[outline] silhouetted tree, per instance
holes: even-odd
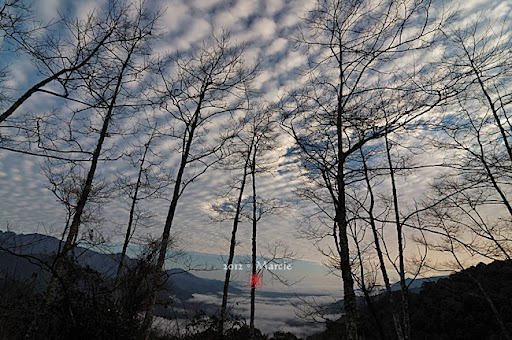
[[[219,119],[234,112],[239,108],[243,108],[246,91],[255,75],[254,67],[247,66],[244,57],[244,46],[232,45],[229,41],[229,35],[224,31],[220,36],[215,36],[211,44],[205,43],[187,57],[183,56],[171,57],[166,64],[162,64],[160,71],[160,86],[155,89],[156,103],[165,115],[167,122],[167,136],[177,143],[176,148],[180,155],[174,182],[174,186],[161,239],[161,246],[158,257],[157,268],[163,269],[170,235],[179,200],[186,188],[217,162],[224,143],[231,137],[219,132],[218,138],[212,137],[212,129],[220,129]],[[160,277],[156,275],[150,297],[152,302],[145,315],[146,340],[150,337],[154,306]]]
[[[319,0],[305,18],[304,28],[297,39],[302,52],[308,56],[308,64],[301,80],[284,105],[288,105],[283,119],[285,127],[294,138],[297,146],[295,154],[301,160],[308,183],[301,192],[302,197],[312,200],[320,212],[326,215],[322,223],[331,231],[321,230],[319,237],[329,235],[334,238],[335,249],[332,255],[339,259],[343,283],[346,333],[348,339],[357,339],[357,307],[351,266],[349,238],[349,213],[347,192],[352,184],[363,180],[356,175],[360,172],[359,151],[364,145],[406,125],[437,105],[441,99],[439,92],[430,89],[418,91],[417,82],[421,82],[427,66],[422,69],[414,68],[414,54],[418,51],[431,47],[438,35],[444,13],[435,13],[431,1],[347,1]]]
[[[88,25],[92,25],[95,30],[109,31],[112,25],[116,28],[108,35],[117,43],[95,55],[94,62],[82,67],[74,73],[74,86],[77,91],[75,100],[83,104],[78,107],[70,108],[65,107],[48,115],[36,115],[33,126],[26,128],[27,133],[31,128],[33,135],[27,136],[30,143],[35,137],[38,148],[50,157],[53,154],[64,154],[65,158],[49,161],[48,172],[53,190],[62,202],[66,204],[68,218],[63,234],[64,242],[52,265],[52,278],[42,303],[42,309],[51,308],[58,295],[59,287],[65,289],[65,265],[73,265],[73,259],[68,258],[77,246],[81,227],[86,217],[87,208],[94,194],[101,186],[97,180],[97,170],[106,148],[110,149],[114,147],[106,140],[117,132],[112,127],[114,121],[129,117],[140,105],[136,98],[142,87],[141,77],[151,64],[149,58],[152,36],[151,32],[158,17],[149,13],[142,3],[109,2],[105,14],[108,19],[90,14]],[[34,334],[38,331],[31,327],[29,334]],[[58,173],[53,172],[57,167],[61,167]],[[84,36],[78,39],[90,39]],[[90,231],[90,238],[95,233]]]
[[[35,93],[45,93],[71,101],[78,101],[74,96],[79,94],[82,81],[83,70],[99,63],[99,56],[113,50],[122,41],[128,44],[133,37],[127,36],[123,39],[122,34],[126,32],[126,10],[135,3],[130,4],[126,1],[109,0],[108,8],[101,13],[89,13],[84,21],[63,17],[57,21],[47,25],[37,24],[33,17],[33,7],[31,1],[19,0],[6,0],[0,9],[0,34],[10,49],[20,54],[28,56],[36,68],[39,80],[8,105],[2,102],[3,111],[0,115],[0,124],[8,118]],[[3,79],[8,80],[8,73]],[[64,30],[65,34],[58,30]],[[81,69],[82,74],[77,73]]]
[[[160,198],[164,197],[163,190],[173,183],[169,174],[161,173],[162,163],[161,159],[155,160],[156,155],[153,150],[158,139],[158,130],[155,122],[149,116],[139,124],[138,134],[144,135],[138,145],[133,146],[134,150],[130,155],[130,165],[138,170],[137,171],[135,178],[122,174],[118,174],[114,185],[125,195],[130,199],[128,219],[127,225],[115,281],[114,286],[116,290],[119,286],[124,266],[127,250],[137,226],[140,221],[151,217],[139,210],[138,206],[140,202],[153,198]]]
[[[446,30],[446,49],[444,61],[444,72],[448,75],[445,86],[454,88],[459,93],[445,108],[445,113],[436,124],[436,129],[444,132],[432,142],[437,149],[446,155],[444,163],[446,167],[445,171],[434,179],[432,186],[432,200],[438,199],[442,201],[438,208],[437,215],[442,216],[444,225],[450,229],[450,236],[469,251],[491,259],[510,259],[512,235],[510,231],[512,212],[512,205],[509,185],[512,162],[510,110],[512,102],[508,89],[512,83],[512,75],[510,67],[512,61],[511,44],[505,22],[501,26],[486,19],[480,18],[476,21]]]

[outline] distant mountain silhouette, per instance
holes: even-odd
[[[0,232],[0,272],[9,274],[21,281],[36,278],[43,287],[51,275],[45,270],[49,262],[58,250],[61,241],[53,237],[40,234],[18,234],[11,232]],[[168,282],[171,288],[171,294],[181,300],[187,300],[192,298],[194,294],[214,295],[222,296],[224,281],[200,278],[181,268],[174,268],[166,271],[169,276]],[[74,253],[79,266],[88,267],[102,274],[106,277],[111,278],[115,275],[121,254],[104,254],[81,247],[77,247]],[[230,293],[241,294],[241,290],[235,287],[230,287]],[[134,264],[135,259],[127,258],[126,265]]]
[[[448,276],[433,276],[435,277],[421,278],[414,279],[408,278],[406,280],[406,284],[408,288],[411,293],[419,293],[424,283],[436,282],[440,279],[442,278],[446,278]],[[395,283],[391,285],[391,290],[394,291],[398,291],[401,289],[400,285],[400,281]]]

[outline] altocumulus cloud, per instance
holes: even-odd
[[[299,68],[306,62],[305,56],[293,51],[289,39],[296,31],[297,26],[301,23],[301,14],[312,5],[313,1],[247,0],[187,1],[183,0],[161,1],[153,0],[148,3],[153,8],[167,8],[161,22],[163,38],[155,48],[155,53],[179,51],[186,53],[202,41],[210,39],[212,32],[219,32],[223,29],[229,30],[234,41],[246,44],[251,58],[257,60],[264,57],[262,64],[262,73],[256,83],[263,99],[273,101],[288,88],[295,86]],[[30,232],[43,225],[54,228],[55,234],[60,234],[64,221],[64,211],[45,187],[47,182],[39,167],[40,159],[0,151],[0,221],[2,229],[9,220],[14,230]],[[229,224],[212,225],[208,215],[208,203],[213,201],[227,175],[211,170],[188,188],[179,204],[177,218],[173,228],[184,239],[187,249],[213,253],[225,253],[227,249],[226,239],[230,232]],[[285,218],[273,217],[263,221],[260,230],[260,241],[264,244],[279,240],[291,243],[294,249],[300,249],[300,255],[312,259],[318,258],[316,249],[306,240],[297,240],[295,231],[298,225],[298,212],[291,209]],[[44,23],[58,17],[59,11],[65,15],[83,17],[89,11],[100,8],[105,1],[92,1],[41,0],[37,2],[37,13]],[[269,197],[292,198],[291,191],[298,183],[294,172],[282,169],[271,176],[262,177],[259,191],[260,195]],[[435,170],[431,169],[410,178],[410,183],[401,183],[404,201],[410,201],[416,194],[420,194],[427,179],[433,177]],[[19,58],[14,61],[12,87],[22,92],[31,82],[26,76],[31,74],[27,60]],[[154,204],[151,208],[157,219],[152,228],[139,228],[139,237],[149,233],[157,237],[161,232],[161,227],[166,215],[167,203],[163,201]],[[126,205],[124,201],[108,205],[104,211],[107,218],[121,224],[128,218],[121,214]],[[482,1],[464,1],[463,8],[466,13],[476,13],[488,2]],[[22,106],[27,111],[39,109],[46,99],[38,95]],[[510,2],[503,1],[494,9],[497,16],[510,12]],[[241,228],[240,239],[250,240],[250,228]],[[113,163],[107,167],[116,167],[119,172],[128,171],[127,166],[120,163]],[[240,247],[240,252],[248,252],[250,248],[247,242]]]
[[[234,42],[246,44],[249,55],[249,62],[255,62],[266,56],[286,56],[282,58],[268,58],[269,62],[264,59],[262,65],[263,72],[257,83],[263,98],[276,101],[275,94],[283,83],[292,82],[293,75],[291,71],[303,61],[301,56],[290,52],[287,39],[300,22],[300,15],[309,1],[246,1],[182,1],[149,1],[151,8],[161,7],[166,9],[161,21],[163,38],[155,48],[157,54],[161,54],[165,51],[187,53],[196,45],[211,38],[213,32],[217,33],[224,29],[229,31]],[[39,167],[40,159],[1,151],[0,220],[2,227],[9,221],[13,229],[21,232],[46,231],[59,236],[65,219],[65,211],[56,201],[55,197],[46,189],[47,181]],[[187,249],[213,253],[225,253],[227,248],[226,238],[230,232],[229,224],[212,225],[208,215],[207,203],[213,201],[227,175],[212,170],[190,185],[179,204],[174,230],[182,238]],[[316,252],[308,241],[295,239],[296,222],[290,222],[289,216],[285,219],[277,217],[269,218],[261,224],[260,240],[262,245],[280,240],[293,245],[309,258],[316,258]],[[101,7],[107,1],[85,1],[43,0],[37,2],[37,13],[43,22],[49,22],[61,13],[70,17],[76,16],[82,18],[92,10],[101,11]],[[259,187],[259,194],[264,197],[289,198],[296,179],[292,173],[277,173],[273,176],[262,177]],[[114,202],[104,206],[105,220],[102,231],[118,240],[121,236],[114,233],[115,225],[126,223],[126,202]],[[32,69],[27,60],[18,57],[13,68],[13,86],[21,92],[34,81],[27,70]],[[157,217],[151,228],[139,228],[139,237],[149,234],[159,236],[166,215],[168,202],[162,201],[152,204],[151,210]],[[114,170],[121,173],[132,171],[124,163],[116,162],[103,165],[103,175],[107,181],[114,179],[111,175]],[[35,96],[22,106],[25,110],[37,112],[48,99],[43,96]],[[240,238],[250,240],[250,230],[240,230]],[[250,248],[247,242],[240,247],[241,252],[248,252]],[[118,141],[120,148],[130,141],[129,137]],[[172,166],[173,160],[167,162]]]

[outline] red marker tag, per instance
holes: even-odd
[[[249,277],[249,288],[253,289],[254,288],[261,288],[263,285],[263,275],[261,274],[250,274]]]

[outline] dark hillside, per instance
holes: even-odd
[[[426,283],[419,295],[411,295],[411,325],[415,339],[505,339],[498,324],[498,318],[501,318],[509,333],[512,333],[512,260],[496,261],[487,265],[482,263],[452,275],[448,278],[441,279],[436,283]],[[493,312],[490,301],[494,306],[497,313]],[[487,300],[486,295],[491,299]]]
[[[507,339],[501,330],[499,318],[508,332],[512,335],[512,260],[496,261],[489,264],[482,263],[433,282],[425,282],[419,292],[412,291],[409,295],[409,303],[411,315],[411,331],[412,339],[425,340],[434,339],[438,340],[471,339],[479,340],[486,339]],[[383,295],[375,297],[375,304],[387,339],[397,339],[391,316],[391,307]],[[366,306],[362,304],[359,315],[359,330],[364,339],[379,339],[376,329],[375,322]],[[343,318],[335,322],[328,322],[326,332],[307,338],[311,340],[321,340],[340,339],[339,334],[344,332]],[[400,300],[397,294],[395,301]]]

